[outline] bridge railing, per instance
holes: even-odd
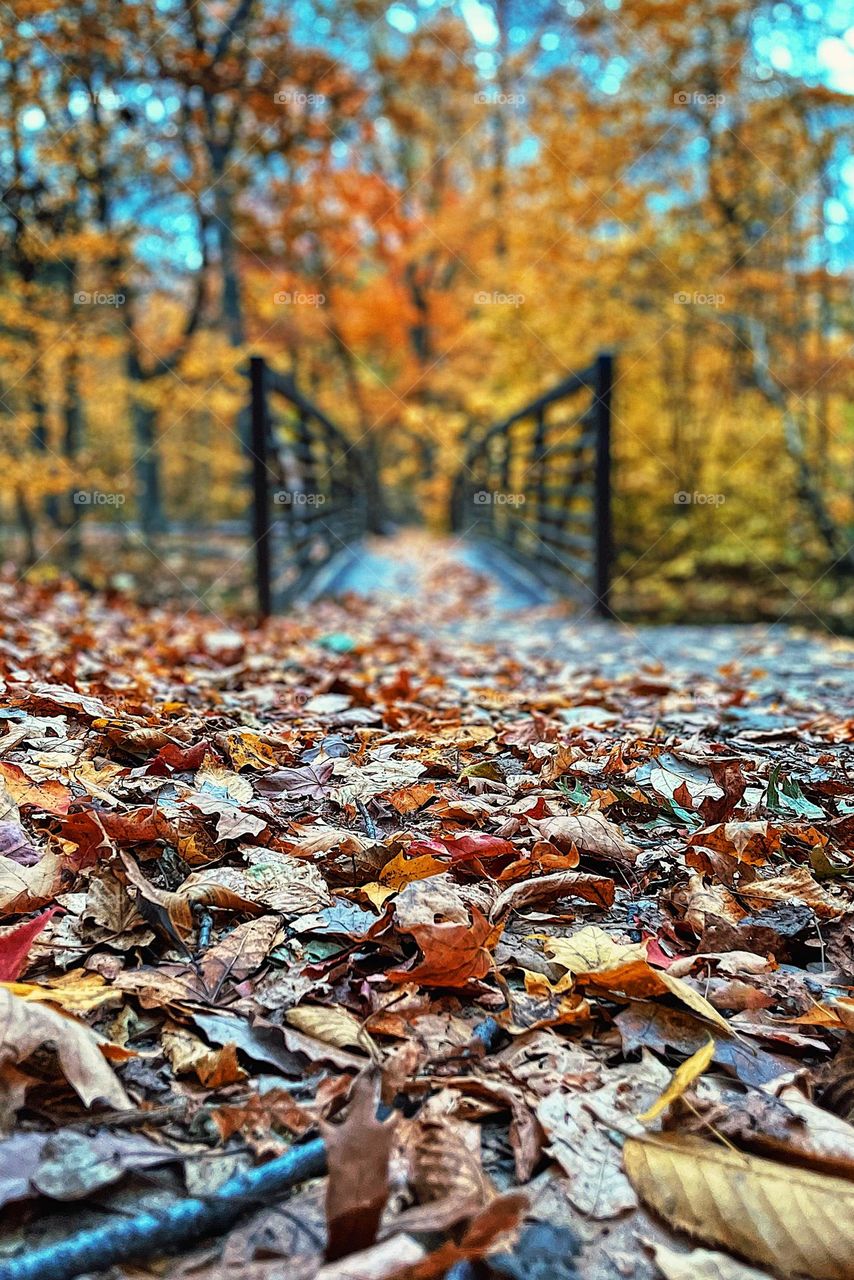
[[[298,595],[322,566],[366,531],[368,474],[362,453],[315,404],[298,390],[292,377],[273,370],[261,356],[251,356],[249,368],[250,392],[249,434],[252,468],[252,533],[259,614],[266,616]]]
[[[602,352],[590,367],[571,374],[550,390],[468,442],[462,467],[455,480],[452,501],[452,523],[454,531],[497,541],[558,591],[589,601],[600,615],[610,616],[612,549],[611,508],[611,399],[613,380],[613,356]]]

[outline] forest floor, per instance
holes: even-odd
[[[343,601],[319,599],[262,627],[62,588],[0,584],[0,903],[7,928],[0,935],[0,1264],[88,1227],[217,1191],[233,1175],[319,1133],[326,1138],[330,1173],[243,1215],[230,1231],[171,1258],[115,1266],[108,1274],[215,1280],[423,1280],[444,1275],[569,1280],[758,1280],[763,1276],[849,1277],[854,1231],[854,645],[767,627],[624,629],[537,599],[529,583],[489,577],[476,553],[406,535],[397,540],[393,572],[365,559]],[[380,1098],[393,1109],[383,1125],[373,1115]]]

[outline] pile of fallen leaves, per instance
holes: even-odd
[[[854,1275],[854,977],[851,669],[835,650],[836,681],[807,695],[745,664],[690,678],[648,663],[609,678],[563,654],[554,633],[540,644],[531,618],[472,639],[458,623],[489,608],[481,583],[458,576],[395,608],[370,600],[323,604],[259,630],[56,589],[1,587],[0,836],[0,1201],[5,1209],[0,1258],[142,1208],[154,1211],[184,1195],[209,1196],[237,1170],[264,1162],[313,1134],[326,1138],[330,1172],[177,1260],[145,1262],[112,1275],[296,1280],[456,1275],[753,1280],[764,1274],[840,1278]]]

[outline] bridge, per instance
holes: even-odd
[[[459,469],[453,479],[447,520],[456,561],[499,582],[505,598],[518,605],[569,596],[600,617],[609,618],[613,549],[611,514],[611,402],[615,368],[611,354],[601,352],[588,367],[575,371],[507,417],[481,430],[471,427],[462,441]],[[252,535],[258,610],[263,617],[319,593],[370,592],[384,587],[406,592],[395,550],[368,536],[383,531],[379,519],[382,501],[379,483],[363,448],[297,387],[293,377],[276,372],[262,356],[252,356],[249,371],[249,438],[252,468]]]

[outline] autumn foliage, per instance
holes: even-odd
[[[822,44],[843,44],[812,5],[648,3],[527,6],[517,21],[503,4],[477,6],[488,31],[470,27],[455,6],[384,7],[362,0],[286,13],[278,6],[87,2],[74,10],[53,0],[25,0],[0,18],[8,62],[2,78],[2,277],[0,500],[9,550],[18,562],[81,564],[89,578],[174,587],[176,566],[157,539],[166,524],[214,525],[246,514],[246,463],[237,428],[246,352],[263,352],[364,444],[387,489],[390,514],[444,525],[463,432],[490,423],[605,347],[620,357],[615,409],[617,575],[623,608],[636,613],[768,616],[786,610],[843,620],[837,575],[851,557],[851,280],[845,277],[851,109],[817,56]],[[201,580],[237,592],[221,563],[200,568]],[[97,533],[105,523],[116,531],[106,553]]]

